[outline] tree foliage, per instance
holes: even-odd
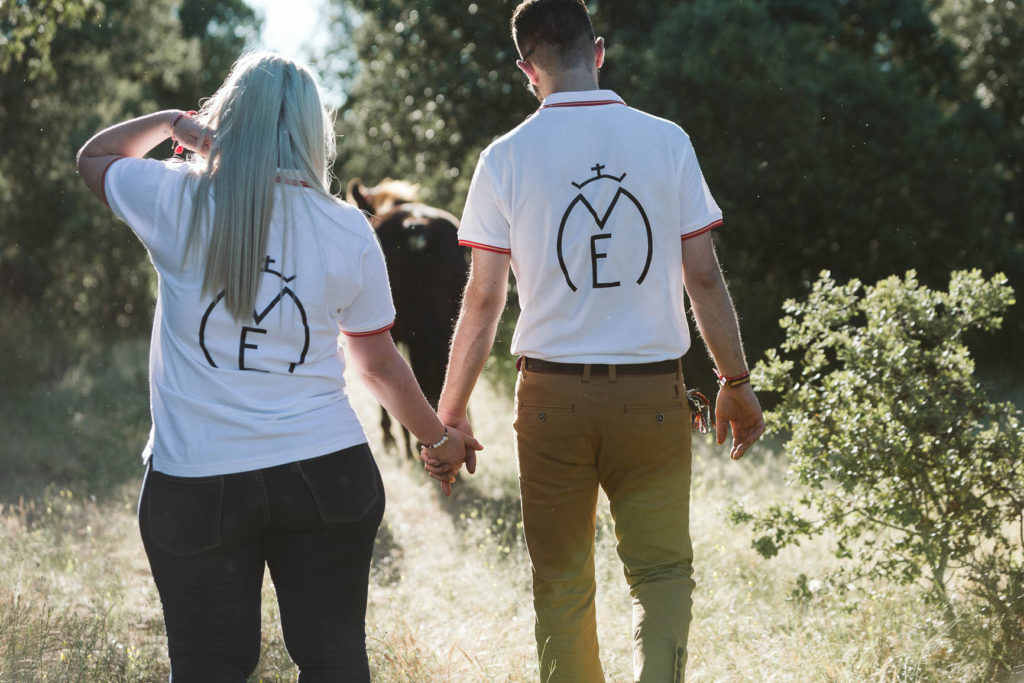
[[[998,153],[997,164],[1005,214],[1001,227],[1017,237],[1012,245],[1013,259],[1024,260],[1024,231],[1021,226],[1024,215],[1024,96],[1024,5],[1018,0],[945,0],[940,2],[935,14],[940,33],[957,47],[958,80],[961,98],[976,101],[992,116],[976,117],[974,123],[980,133],[987,136]]]
[[[17,66],[30,78],[34,78],[39,74],[49,75],[54,73],[49,52],[58,26],[79,26],[91,12],[92,8],[87,0],[42,0],[33,3],[9,0],[0,4],[0,74],[5,74]]]
[[[790,481],[806,490],[798,506],[777,504],[754,514],[738,507],[732,512],[735,521],[754,523],[756,550],[770,558],[780,549],[826,531],[834,534],[836,557],[849,559],[846,577],[876,576],[906,584],[927,580],[930,594],[952,611],[955,579],[983,603],[1001,629],[1003,648],[1024,646],[1024,496],[1019,483],[1024,480],[1024,421],[1014,404],[992,401],[974,375],[974,362],[964,337],[969,330],[994,331],[1015,299],[1003,275],[985,279],[978,270],[953,272],[946,292],[923,287],[913,271],[866,286],[855,279],[842,286],[823,272],[804,301],[787,300],[781,325],[787,336],[779,349],[771,349],[754,373],[758,390],[778,395],[778,406],[765,416],[769,432],[786,439]]]
[[[84,188],[75,171],[75,152],[92,133],[106,125],[161,108],[191,108],[219,82],[253,28],[253,13],[239,0],[221,3],[213,15],[197,0],[106,0],[98,2],[6,3],[3,11],[18,13],[18,27],[34,19],[44,40],[28,40],[18,49],[6,44],[0,86],[0,126],[5,148],[0,163],[0,293],[5,311],[19,311],[49,331],[52,323],[65,338],[102,336],[105,330],[146,329],[153,300],[151,273],[141,244]],[[169,148],[160,148],[155,154],[169,154]]]
[[[355,22],[341,24],[340,31],[351,34],[351,45],[358,60],[345,82],[347,99],[340,120],[341,146],[339,176],[343,181],[358,176],[372,184],[386,177],[407,179],[420,184],[426,200],[460,214],[478,152],[494,138],[520,122],[538,104],[523,90],[523,80],[515,66],[516,53],[508,34],[507,19],[516,3],[509,0],[487,3],[446,2],[442,0],[413,2],[353,0],[341,4],[353,6],[359,13]]]
[[[913,267],[928,284],[939,284],[953,269],[975,267],[1021,273],[1020,259],[1012,260],[1014,235],[1006,227],[997,155],[990,137],[977,130],[968,111],[950,111],[922,85],[946,72],[941,47],[929,48],[924,35],[941,44],[925,15],[907,11],[916,26],[880,44],[879,17],[864,10],[865,3],[842,4],[862,7],[856,21],[818,6],[814,21],[794,21],[797,3],[703,0],[676,6],[651,33],[640,68],[632,69],[625,89],[638,106],[681,123],[693,137],[706,175],[727,216],[719,243],[748,338],[757,352],[778,340],[773,324],[779,304],[825,268],[842,278],[857,277],[873,280]],[[876,51],[857,41],[864,29]],[[965,109],[977,114],[977,106],[969,103]]]

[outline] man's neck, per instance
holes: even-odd
[[[541,100],[554,93],[588,91],[599,89],[598,80],[596,72],[584,69],[575,69],[555,74],[549,74],[537,87]]]

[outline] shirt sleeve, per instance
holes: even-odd
[[[680,234],[683,239],[691,238],[708,231],[722,224],[722,212],[711,194],[701,170],[691,143],[687,136],[684,146],[679,185],[680,213]]]
[[[470,187],[459,228],[459,245],[506,254],[510,253],[510,224],[507,216],[503,210],[500,197],[496,191],[492,172],[487,167],[487,156],[486,151],[478,161]]]
[[[104,178],[104,192],[108,204],[116,216],[127,223],[151,253],[159,251],[161,242],[176,240],[179,225],[161,226],[160,196],[167,184],[185,173],[185,166],[180,163],[128,157],[123,157],[114,161],[108,166]]]
[[[342,332],[348,336],[367,336],[386,331],[394,325],[395,311],[383,253],[376,239],[372,239],[368,248],[364,251],[361,261],[361,282],[357,293],[346,306],[337,311],[337,321]]]

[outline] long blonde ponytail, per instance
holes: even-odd
[[[213,199],[213,214],[208,235],[203,283],[203,295],[215,296],[223,291],[226,308],[237,321],[248,319],[253,313],[268,245],[269,226],[274,206],[276,182],[282,174],[292,182],[300,182],[330,197],[330,171],[335,153],[333,122],[323,104],[316,78],[308,68],[274,53],[243,54],[224,83],[204,105],[196,116],[214,135],[207,157],[191,156],[197,168],[194,199],[188,229],[186,257],[194,250],[209,219],[211,194]]]

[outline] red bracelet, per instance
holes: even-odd
[[[735,387],[750,383],[751,380],[749,371],[733,377],[725,377],[716,367],[715,372],[718,379],[718,383],[720,387]]]
[[[171,135],[173,154],[181,154],[185,149],[178,143],[174,135],[174,129],[175,127],[183,117],[193,117],[197,112],[193,110],[185,112],[180,112],[171,125]]]

